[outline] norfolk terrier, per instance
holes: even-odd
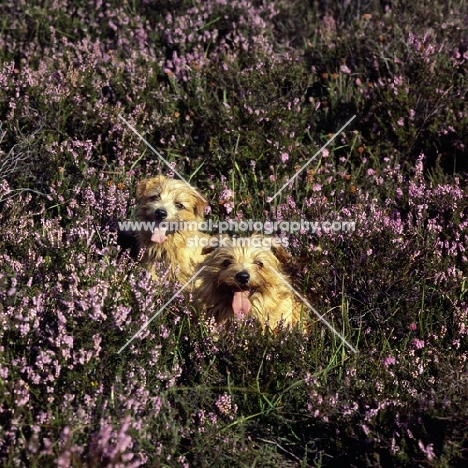
[[[264,328],[266,323],[273,329],[281,322],[286,325],[294,325],[300,320],[301,306],[290,287],[290,282],[281,269],[281,264],[288,256],[278,239],[266,238],[259,234],[248,238],[211,238],[209,245],[201,250],[206,256],[200,267],[205,266],[196,281],[194,292],[194,298],[208,317],[213,317],[218,324],[243,316],[256,317]]]
[[[181,181],[167,178],[163,176],[157,176],[153,178],[142,180],[139,184],[137,190],[137,211],[136,216],[138,221],[150,223],[147,228],[139,231],[136,236],[138,241],[139,247],[145,249],[142,261],[149,265],[153,278],[157,278],[155,267],[156,262],[160,263],[169,268],[171,274],[181,283],[187,282],[193,275],[197,264],[203,259],[201,242],[193,242],[194,239],[209,238],[208,234],[198,231],[198,224],[204,220],[204,212],[207,202],[196,192],[194,188]]]

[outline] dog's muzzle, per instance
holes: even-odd
[[[159,208],[157,209],[156,209],[154,214],[157,221],[161,221],[166,219],[167,217],[167,212],[165,209]]]
[[[250,276],[248,272],[246,271],[241,271],[235,275],[235,281],[241,285],[246,285],[248,282],[250,278]]]
[[[154,211],[155,220],[157,224],[152,234],[151,241],[159,244],[163,244],[167,238],[168,231],[167,226],[163,226],[160,224],[165,224],[164,221],[167,217],[167,212],[164,208],[159,208]]]
[[[249,299],[251,292],[247,285],[249,281],[250,277],[249,273],[246,270],[239,272],[234,277],[239,286],[239,290],[233,291],[232,308],[235,316],[240,316],[247,315],[251,308],[251,303]]]

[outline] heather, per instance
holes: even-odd
[[[275,466],[464,466],[468,448],[467,366],[468,332],[467,272],[468,210],[467,167],[467,10],[464,2],[234,1],[37,2],[7,1],[0,6],[0,258],[0,458],[4,466],[120,467]],[[189,295],[164,276],[155,283],[119,234],[117,222],[134,218],[136,184],[142,177],[174,171],[181,173],[209,199],[211,219],[355,221],[355,232],[326,231],[286,233],[292,258],[288,268],[296,288],[358,351],[354,353],[311,312],[304,319],[305,332],[284,330],[262,334],[259,323],[241,322],[220,337],[199,317]],[[271,198],[354,114],[356,118],[285,190]],[[171,164],[169,169],[118,116],[138,130]],[[119,354],[121,347],[157,313],[153,321]]]

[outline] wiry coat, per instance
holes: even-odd
[[[196,281],[194,292],[194,297],[196,301],[205,312],[207,317],[214,317],[217,323],[222,323],[241,315],[247,315],[257,318],[264,327],[267,322],[271,328],[275,328],[281,321],[288,325],[294,325],[299,321],[301,312],[301,304],[290,287],[289,279],[282,273],[279,257],[284,258],[284,248],[272,247],[268,239],[261,236],[253,236],[245,241],[257,239],[263,242],[262,246],[249,245],[239,245],[238,239],[221,239],[221,246],[207,247],[202,252],[207,255],[199,267],[204,267]]]
[[[170,268],[170,273],[182,283],[188,282],[193,275],[197,264],[204,258],[201,252],[203,247],[198,240],[202,238],[208,238],[208,235],[198,230],[196,224],[203,221],[206,202],[193,188],[181,181],[167,178],[163,176],[158,176],[153,178],[142,180],[137,189],[137,209],[136,216],[138,221],[150,223],[156,229],[141,229],[136,236],[140,247],[145,250],[142,261],[149,265],[152,275],[156,279],[155,263],[160,263]],[[157,227],[164,223],[176,225],[173,229],[161,230]],[[191,230],[181,229],[183,222],[192,223]]]

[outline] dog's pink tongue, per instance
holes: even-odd
[[[156,227],[153,232],[151,239],[151,241],[157,243],[162,244],[167,238],[165,234],[167,229],[167,228],[160,227]]]
[[[248,291],[238,291],[234,293],[232,305],[235,316],[242,315],[246,315],[250,312],[251,305],[250,301],[248,297]]]

